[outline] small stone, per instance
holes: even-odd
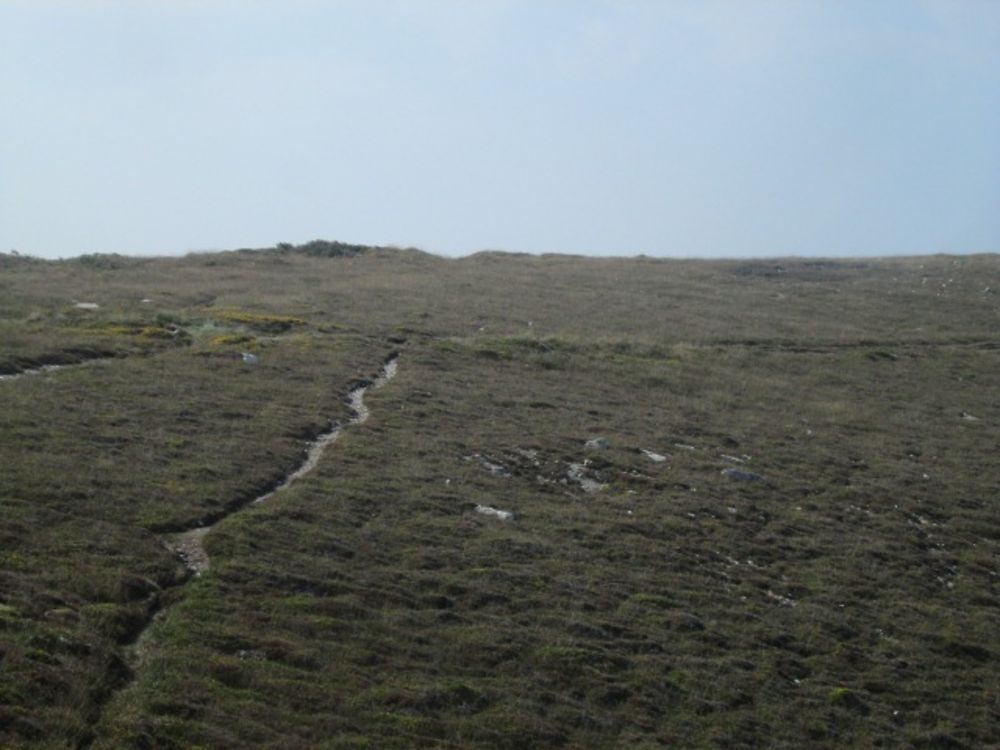
[[[609,443],[607,439],[602,437],[596,437],[586,441],[585,446],[586,449],[599,449],[601,450],[609,448]]]
[[[494,476],[509,477],[511,474],[510,470],[505,466],[501,464],[496,464],[482,458],[482,464],[487,471]]]
[[[491,507],[492,506],[476,505],[476,511],[481,514],[492,516],[504,521],[512,519],[513,513],[509,511],[506,511]]]

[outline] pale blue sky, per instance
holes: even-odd
[[[0,248],[53,257],[90,252],[167,253],[304,241],[319,237],[360,243],[414,245],[439,254],[462,254],[488,248],[533,252],[682,256],[867,255],[1000,251],[1000,2],[961,0],[760,1],[434,0],[340,2],[237,0],[0,0]]]

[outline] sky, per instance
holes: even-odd
[[[684,257],[853,256],[1000,251],[1000,2],[993,0],[729,0],[398,0],[0,0],[0,249],[54,258],[96,252],[167,254],[329,239],[368,244],[397,244],[451,256],[483,250]]]

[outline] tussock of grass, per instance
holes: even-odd
[[[294,316],[259,313],[237,310],[217,310],[212,313],[215,319],[225,323],[242,325],[255,330],[272,333],[279,333],[287,331],[294,327],[307,325],[305,320]]]
[[[256,340],[253,336],[245,334],[225,334],[223,335],[214,336],[210,339],[210,343],[215,346],[227,346],[253,344]]]

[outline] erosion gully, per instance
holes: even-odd
[[[381,388],[397,374],[399,352],[393,352],[385,359],[379,372],[373,379],[356,381],[349,390],[346,399],[352,410],[352,416],[346,423],[334,422],[328,431],[319,435],[309,443],[302,463],[266,492],[254,498],[230,507],[225,514],[208,519],[201,519],[189,528],[175,533],[160,534],[159,539],[183,564],[187,572],[173,588],[181,587],[209,569],[210,559],[204,547],[204,539],[218,523],[245,508],[263,503],[289,487],[314,469],[327,448],[336,442],[345,429],[367,422],[371,412],[363,400],[367,392]],[[165,589],[153,593],[148,601],[148,617],[124,645],[133,647],[132,669],[116,690],[120,690],[134,678],[134,670],[142,665],[146,650],[144,643],[150,627],[167,612],[162,599]],[[96,734],[88,733],[77,746],[82,749],[90,747],[97,739]],[[111,699],[113,693],[103,696],[100,702],[101,709]],[[100,709],[92,722],[96,724],[100,717]]]
[[[42,374],[62,369],[71,365],[44,365],[36,368],[22,370],[18,372],[5,374],[0,374],[0,381],[13,380],[28,376]]]
[[[398,355],[394,353],[385,361],[381,370],[374,380],[359,382],[350,390],[347,399],[354,415],[346,424],[333,423],[328,431],[318,436],[309,444],[303,462],[271,489],[239,507],[261,504],[287,488],[312,471],[318,463],[325,450],[339,438],[345,427],[362,424],[368,420],[370,412],[364,402],[364,396],[370,390],[378,389],[394,377],[397,371]],[[217,523],[241,508],[236,509],[208,523],[202,523],[190,529],[174,534],[161,536],[162,542],[179,557],[192,576],[198,576],[208,569],[210,562],[203,543],[206,536]]]
[[[98,353],[85,353],[73,361],[65,361],[63,357],[59,356],[48,358],[54,361],[47,361],[41,360],[33,367],[18,370],[14,372],[8,372],[0,374],[0,382],[38,375],[46,374],[61,370],[82,367],[94,361],[113,358],[115,354],[100,352]]]

